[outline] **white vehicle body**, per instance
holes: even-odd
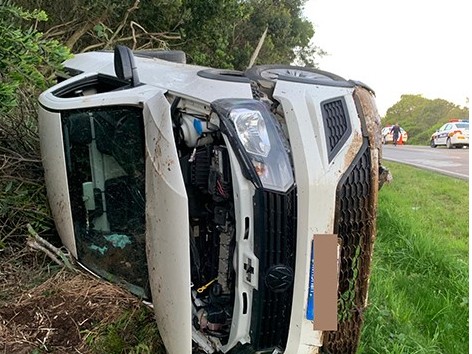
[[[333,353],[355,353],[367,298],[368,279],[375,229],[381,139],[379,118],[371,91],[361,85],[321,71],[281,67],[259,67],[244,73],[217,70],[148,58],[137,58],[132,80],[115,74],[114,53],[97,52],[77,55],[64,66],[78,74],[45,91],[39,98],[41,148],[49,201],[60,237],[73,256],[88,269],[107,279],[123,284],[134,293],[152,302],[161,336],[169,353],[316,353],[323,347]],[[339,240],[338,331],[324,332],[313,329],[313,266],[312,246],[315,235],[336,234]],[[133,85],[138,74],[142,82]]]
[[[439,130],[432,134],[430,144],[431,147],[444,146],[451,148],[469,146],[469,122],[460,120],[453,120],[441,126]]]

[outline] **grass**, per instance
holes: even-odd
[[[85,340],[91,348],[93,353],[102,354],[102,353],[113,354],[120,354],[124,353],[133,354],[151,354],[166,353],[159,335],[155,321],[151,310],[144,307],[126,312],[115,322],[99,326],[88,332]]]
[[[393,181],[382,188],[379,194],[378,231],[374,254],[368,306],[358,354],[394,353],[457,354],[468,353],[468,331],[469,297],[468,288],[469,186],[468,182],[417,169],[413,167],[392,163],[386,163],[393,176]]]

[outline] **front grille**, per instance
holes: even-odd
[[[254,291],[253,298],[251,329],[251,339],[252,347],[257,351],[269,350],[278,346],[283,348],[286,344],[290,322],[291,308],[293,292],[293,276],[295,268],[296,233],[296,191],[294,187],[289,193],[283,194],[258,189],[254,198],[254,238],[255,253],[259,260],[259,283],[258,290]]]
[[[321,105],[325,132],[328,151],[328,159],[331,161],[347,139],[351,132],[351,127],[347,118],[346,111],[345,102],[343,98],[339,98],[332,100],[323,102]]]
[[[324,353],[348,354],[356,352],[363,320],[363,312],[366,300],[372,248],[374,227],[375,227],[373,217],[375,204],[373,200],[370,150],[366,139],[360,152],[338,186],[336,200],[335,232],[341,240],[341,258],[338,294],[338,330],[324,333]]]

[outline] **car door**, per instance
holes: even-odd
[[[446,143],[447,135],[447,131],[450,130],[450,124],[444,124],[439,130],[436,135],[436,142],[435,140],[436,145],[445,145]]]
[[[129,88],[116,82],[116,78],[84,74],[40,95],[39,122],[42,155],[49,201],[58,232],[64,245],[86,269],[106,279],[123,285],[135,294],[153,303],[161,336],[170,353],[191,353],[191,309],[187,198],[172,134],[169,104],[165,97],[165,90],[145,85]]]

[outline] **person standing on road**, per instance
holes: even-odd
[[[398,122],[391,128],[391,133],[393,133],[393,143],[396,147],[397,143],[397,142],[401,133],[401,130],[399,125]]]

